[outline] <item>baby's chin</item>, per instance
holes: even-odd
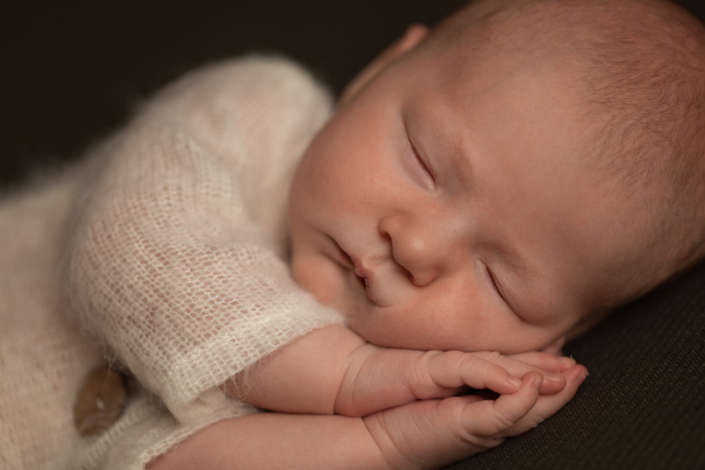
[[[295,281],[305,290],[314,296],[318,302],[337,311],[347,317],[368,313],[370,308],[369,301],[358,293],[354,292],[344,283],[334,277],[322,278],[309,278],[304,275],[294,276]]]

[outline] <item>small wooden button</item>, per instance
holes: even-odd
[[[90,436],[98,434],[109,428],[121,415],[126,400],[127,394],[124,376],[106,365],[94,371],[89,375],[79,393],[74,409],[74,423],[80,435],[85,436]]]

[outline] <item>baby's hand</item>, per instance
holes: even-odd
[[[350,364],[335,404],[335,413],[349,416],[361,416],[415,401],[450,397],[458,394],[469,388],[481,390],[488,389],[499,394],[512,394],[518,391],[522,384],[520,378],[533,371],[542,374],[539,390],[540,394],[556,394],[565,388],[565,378],[560,372],[576,364],[572,359],[554,356],[548,353],[536,352],[507,356],[492,352],[465,353],[457,351],[442,352],[438,351],[425,352],[371,347],[366,349],[362,348],[359,357]]]
[[[529,372],[523,377],[521,386],[514,393],[502,394],[496,399],[484,399],[477,395],[455,396],[439,400],[423,400],[373,414],[363,418],[368,430],[374,439],[389,467],[393,469],[412,469],[435,468],[478,453],[498,445],[507,437],[518,435],[536,426],[564,406],[573,396],[587,374],[584,366],[576,365],[562,372],[566,382],[565,386],[560,392],[549,395],[541,394],[542,376],[536,372]]]
[[[504,438],[525,432],[556,412],[571,399],[586,373],[582,366],[576,365],[564,371],[566,385],[561,392],[550,395],[540,395],[541,374],[534,372],[526,374],[518,391],[489,400],[476,395],[451,397],[440,400],[421,400],[402,406],[382,411],[363,418],[357,418],[329,415],[308,415],[285,413],[262,413],[225,420],[211,425],[191,436],[147,467],[151,470],[176,470],[197,468],[220,469],[307,469],[311,468],[413,470],[432,469],[475,454],[501,443]]]

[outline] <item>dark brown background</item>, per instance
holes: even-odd
[[[270,0],[248,1],[235,0],[221,3],[197,2],[0,2],[0,186],[23,175],[38,163],[56,162],[75,157],[89,144],[117,127],[125,120],[133,106],[170,80],[197,65],[253,50],[278,51],[302,61],[338,90],[365,64],[413,22],[433,24],[462,4],[462,0],[324,0],[304,1]],[[686,4],[699,13],[705,11],[703,0],[685,0]]]
[[[0,4],[0,188],[21,181],[36,167],[56,166],[79,156],[85,147],[120,126],[134,107],[162,85],[197,65],[253,50],[282,52],[307,64],[337,91],[370,59],[415,21],[433,24],[460,4],[461,0],[389,0],[367,1],[339,0],[301,2],[270,0],[255,2],[205,3],[29,2]],[[705,468],[705,263],[678,280],[624,308],[594,330],[565,349],[590,369],[591,375],[568,406],[537,429],[480,456],[455,465],[452,469],[676,469]],[[703,17],[704,0],[683,0],[686,5]]]
[[[0,3],[0,184],[8,182],[39,162],[56,162],[79,154],[86,145],[116,128],[125,120],[133,106],[164,84],[190,69],[208,62],[253,50],[282,52],[306,64],[337,91],[380,50],[402,33],[408,24],[420,21],[431,25],[461,4],[460,0],[420,1],[383,0],[373,1],[318,1],[300,2],[279,0],[235,1],[229,2],[158,2]]]

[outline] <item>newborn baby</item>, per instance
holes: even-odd
[[[570,361],[536,353],[508,358],[488,353],[437,352],[492,350],[507,354],[540,349],[585,330],[614,306],[640,295],[703,256],[703,142],[696,125],[704,116],[676,93],[683,83],[702,100],[703,29],[679,10],[661,2],[492,2],[473,3],[429,33],[424,27],[414,27],[361,74],[346,91],[336,113],[309,145],[296,172],[288,212],[293,277],[322,302],[346,314],[348,328],[328,327],[309,333],[267,359],[246,378],[236,378],[228,391],[249,402],[274,411],[362,416],[363,420],[264,414],[217,425],[196,436],[151,468],[172,468],[196,455],[222,458],[223,442],[232,439],[254,446],[276,432],[299,438],[277,442],[275,456],[235,449],[229,456],[248,468],[285,466],[291,457],[305,468],[433,468],[487,448],[538,424],[572,398],[586,371]],[[501,395],[494,403],[473,395],[451,398],[464,386],[489,389]],[[544,382],[533,370],[528,364],[543,368]],[[325,361],[307,361],[313,353],[325,356]]]
[[[488,0],[470,4],[432,30],[414,25],[350,84],[331,117],[329,96],[307,73],[284,60],[251,58],[213,66],[188,75],[149,102],[124,130],[92,152],[89,159],[49,183],[6,198],[0,206],[3,247],[2,317],[0,363],[8,366],[0,396],[0,453],[16,468],[38,468],[41,461],[73,468],[434,468],[477,453],[536,426],[568,403],[587,374],[584,367],[558,355],[562,342],[587,329],[613,308],[645,292],[704,257],[703,121],[705,36],[702,25],[673,4],[655,0]],[[67,311],[103,344],[112,363],[137,379],[120,419],[99,437],[85,438],[72,431],[71,410],[83,378],[104,356],[65,317]]]

